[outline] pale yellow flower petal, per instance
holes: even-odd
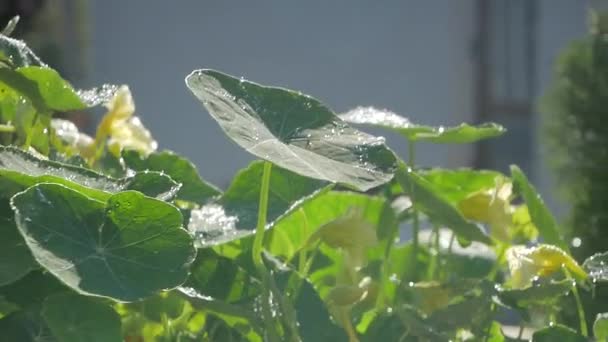
[[[506,254],[511,276],[511,286],[514,288],[524,288],[531,285],[534,278],[538,276],[548,276],[560,270],[564,266],[576,279],[586,279],[587,275],[580,265],[570,256],[558,247],[551,245],[542,244],[537,246],[528,248],[524,246],[514,246],[508,249]]]
[[[138,117],[131,117],[120,125],[113,127],[108,143],[114,154],[117,148],[119,152],[124,149],[134,150],[146,155],[150,154],[156,150],[158,146],[157,142],[153,138],[151,134],[143,125],[141,121]]]

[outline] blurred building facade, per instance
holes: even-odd
[[[586,31],[586,2],[566,0],[409,0],[367,1],[357,0],[319,1],[215,1],[183,0],[178,2],[105,0],[89,2],[91,71],[86,84],[128,83],[134,95],[138,112],[163,148],[174,150],[193,159],[205,179],[224,187],[234,173],[252,158],[225,137],[218,126],[189,93],[182,79],[195,68],[213,68],[261,83],[296,89],[318,98],[339,113],[361,104],[390,109],[420,123],[434,125],[494,121],[509,127],[507,135],[485,145],[455,146],[418,145],[417,159],[420,165],[493,167],[504,170],[512,163],[520,164],[532,177],[546,197],[551,198],[552,184],[539,146],[534,101],[550,81],[554,58],[563,46]],[[407,146],[398,136],[378,131],[372,133],[386,135],[392,148],[405,158]]]

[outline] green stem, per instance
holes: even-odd
[[[410,199],[413,203],[412,212],[413,217],[412,228],[412,252],[413,262],[412,260],[413,267],[414,281],[417,280],[417,261],[419,245],[419,222],[418,211],[416,210],[413,189],[410,189]],[[410,140],[408,143],[408,167],[413,170],[415,166],[415,142]]]
[[[517,335],[517,339],[519,342],[522,338],[524,329],[524,325],[522,323],[519,328],[518,337]]]
[[[293,298],[298,298],[302,283],[307,280],[306,279],[319,250],[319,246],[320,242],[318,242],[313,246],[313,250],[301,269],[298,273],[296,283],[293,288]]]
[[[259,202],[258,217],[254,241],[252,251],[252,256],[254,264],[257,268],[264,267],[261,253],[266,224],[268,204],[268,197],[272,164],[266,160],[264,163]]]
[[[253,263],[262,282],[262,309],[266,333],[270,341],[280,341],[279,336],[275,328],[275,320],[272,313],[271,302],[271,294],[270,279],[271,275],[264,265],[262,257],[262,249],[267,217],[268,201],[272,163],[265,161],[264,164],[260,190],[258,217],[255,235],[252,250],[252,257]]]
[[[0,124],[0,133],[11,133],[15,132],[16,128],[13,126],[9,124]]]
[[[36,112],[33,119],[31,124],[30,129],[27,133],[25,142],[24,147],[25,150],[29,149],[30,145],[31,147],[31,142],[33,138],[33,128],[36,124],[38,121],[38,113]]]
[[[455,241],[455,237],[456,237],[454,232],[451,232],[451,234],[450,238],[446,255],[445,254],[444,259],[446,263],[446,267],[449,268],[452,257],[453,246]],[[442,271],[446,270],[442,268],[441,271],[440,275],[441,279],[446,280],[447,278],[447,272],[445,273]]]
[[[453,232],[452,231],[450,239],[447,253],[448,255],[448,257],[452,255],[452,250],[455,239],[455,233]]]
[[[562,266],[562,269],[567,278],[573,283],[572,290],[575,300],[580,323],[580,329],[581,333],[584,337],[588,337],[588,331],[585,313],[584,310],[577,287],[576,281],[573,278],[567,268]]]
[[[393,247],[396,243],[397,234],[399,233],[399,227],[397,223],[391,225],[387,240],[386,245],[384,252],[384,258],[381,271],[382,273],[382,288],[386,288],[384,282],[390,281],[389,279],[391,275],[390,273],[391,267],[391,252]],[[377,307],[382,307],[387,299],[385,291],[381,291],[377,298]]]
[[[496,309],[496,305],[493,303],[491,305],[490,316],[488,321],[488,325],[487,325],[484,336],[484,342],[487,342],[489,338],[490,332],[492,325],[493,320]]]
[[[488,274],[488,279],[493,282],[504,260],[505,254],[507,249],[507,245],[505,244],[500,244],[498,248],[499,248],[497,258],[490,271]]]
[[[428,271],[427,277],[431,280],[435,280],[438,272],[439,274],[440,262],[440,257],[439,234],[439,227],[436,225],[434,225],[432,234],[433,240],[430,241],[432,249],[434,252],[432,255]]]

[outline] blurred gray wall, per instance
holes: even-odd
[[[142,1],[104,0],[91,3],[91,16],[93,20],[92,51],[94,71],[91,80],[96,83],[128,83],[134,95],[138,113],[160,143],[161,148],[174,150],[194,160],[205,179],[224,186],[238,169],[246,166],[251,157],[225,137],[218,126],[201,107],[185,86],[184,77],[195,68],[213,68],[261,83],[292,88],[317,97],[336,111],[344,111],[359,105],[371,105],[390,109],[425,124],[453,124],[472,120],[472,62],[470,51],[474,20],[473,1],[361,1],[357,0],[339,1],[308,0],[304,1],[162,1],[156,0]],[[470,147],[447,148],[421,145],[417,153],[420,164],[465,165],[470,161]],[[388,143],[403,156],[408,147],[399,137],[391,135]]]
[[[223,0],[217,1],[104,0],[91,2],[93,71],[90,85],[108,83],[128,83],[134,95],[138,113],[164,149],[174,150],[193,159],[205,179],[224,187],[234,173],[247,164],[251,157],[228,139],[185,87],[184,77],[195,68],[213,68],[261,83],[292,88],[317,97],[339,113],[360,104],[387,108],[424,124],[454,124],[474,121],[473,45],[475,34],[475,0],[412,0],[364,1],[360,0],[250,1]],[[539,8],[537,69],[539,95],[550,81],[554,57],[567,41],[585,34],[586,1],[538,0]],[[471,146],[450,147],[422,145],[418,147],[417,160],[420,165],[465,166],[473,160]],[[545,155],[537,143],[532,175],[553,206],[558,205],[551,199],[553,184],[544,162]],[[378,131],[372,133],[387,135],[389,145],[404,157],[407,146],[398,136]]]

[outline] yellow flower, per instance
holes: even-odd
[[[504,242],[509,242],[510,236],[508,229],[511,225],[513,220],[512,218],[513,210],[510,204],[510,199],[512,192],[512,183],[501,180],[497,180],[497,187],[490,189],[476,192],[463,199],[458,205],[459,209],[465,218],[484,223],[489,225],[490,233],[494,238]]]
[[[559,248],[552,245],[541,244],[537,246],[528,248],[524,246],[514,246],[508,249],[506,253],[508,263],[511,275],[511,286],[514,288],[524,288],[530,286],[534,278],[538,276],[548,276],[560,270],[564,267],[576,278],[583,280],[587,278],[587,274],[575,260],[565,252]]]
[[[111,134],[108,142],[109,148],[115,155],[119,155],[122,149],[128,149],[135,150],[145,155],[147,155],[153,152],[157,149],[157,143],[153,138],[151,134],[143,125],[138,117],[131,117],[121,125],[114,127]]]
[[[319,239],[332,248],[338,248],[342,249],[349,264],[354,268],[358,268],[364,265],[366,256],[366,250],[371,247],[377,244],[377,238],[374,226],[364,219],[361,211],[357,208],[351,208],[345,215],[334,220],[320,227],[308,240],[308,245]]]
[[[108,109],[97,129],[96,137],[95,141],[97,146],[109,138],[108,144],[111,152],[118,156],[123,149],[130,149],[135,150],[145,155],[149,154],[156,150],[157,146],[157,142],[153,139],[149,131],[143,125],[138,117],[134,116],[135,107],[129,87],[122,85],[116,92],[113,98],[105,105]]]

